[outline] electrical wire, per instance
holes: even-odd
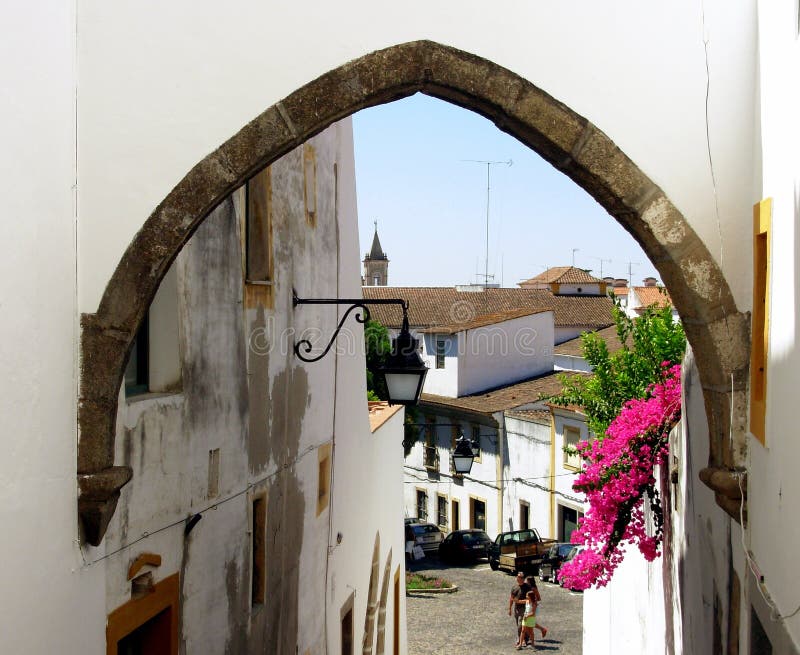
[[[248,484],[244,488],[221,500],[209,505],[203,509],[192,513],[202,515],[211,510],[215,510],[219,507],[245,494],[255,487],[271,479],[280,473],[292,467],[310,452],[319,448],[320,444],[316,444],[307,447],[291,461],[286,463],[267,476]],[[152,531],[143,531],[140,537],[122,545],[113,551],[91,561],[87,561],[83,555],[83,549],[81,552],[85,569],[109,558],[154,535],[176,526],[185,524],[186,518],[184,517]]]

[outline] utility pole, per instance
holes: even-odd
[[[490,167],[493,165],[503,165],[512,166],[513,161],[510,159],[506,161],[469,160],[461,160],[463,161],[473,163],[485,164],[487,173],[486,200],[486,251],[484,281],[484,287],[488,286],[488,281],[490,277],[488,273],[489,241],[489,226],[490,204]]]

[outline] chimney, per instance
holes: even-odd
[[[628,282],[626,278],[618,278],[614,281],[613,286],[616,288],[624,288],[628,286]]]
[[[609,285],[610,286],[614,286],[615,280],[612,276],[607,276],[603,278],[603,281]]]
[[[653,287],[657,286],[657,279],[653,277],[646,277],[643,281],[643,285],[646,287]]]

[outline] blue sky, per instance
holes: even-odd
[[[381,243],[390,260],[389,281],[392,286],[444,286],[476,282],[476,273],[484,273],[486,246],[486,165],[463,160],[513,161],[513,165],[492,165],[489,216],[489,273],[506,287],[544,271],[546,267],[571,264],[574,250],[575,265],[599,275],[602,257],[602,274],[628,278],[628,262],[639,263],[632,266],[634,285],[648,275],[659,276],[639,246],[587,193],[521,143],[497,129],[490,121],[454,105],[418,94],[413,97],[362,111],[353,116],[361,257],[370,248],[376,219]]]

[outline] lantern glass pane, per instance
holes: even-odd
[[[388,391],[390,399],[396,401],[413,401],[415,400],[420,380],[420,376],[417,372],[411,373],[392,373],[386,372],[385,377]]]
[[[473,457],[468,457],[456,455],[452,457],[455,470],[458,473],[469,473],[471,469],[473,461]]]

